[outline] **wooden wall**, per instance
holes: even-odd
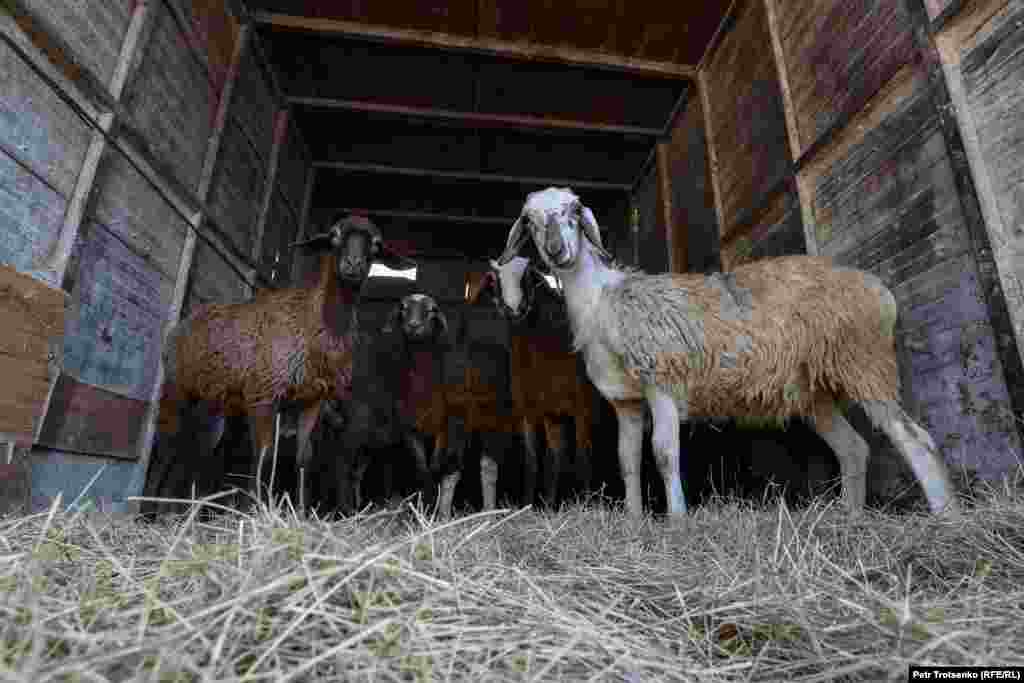
[[[795,186],[787,180],[781,194],[763,210],[755,233],[766,236],[723,255],[723,262],[732,263],[798,247],[802,231],[807,250],[878,274],[894,292],[902,309],[898,333],[905,404],[933,436],[949,462],[974,468],[982,477],[993,478],[1009,472],[1021,454],[1020,434],[1014,420],[1015,400],[1010,391],[1019,370],[1019,354],[1006,348],[1005,299],[994,287],[989,242],[977,211],[978,199],[968,170],[962,162],[963,148],[948,107],[950,89],[938,64],[930,19],[941,14],[944,3],[898,0],[814,0],[813,11],[797,0],[766,0],[767,17],[783,103],[789,144],[787,161],[797,172]],[[1006,103],[1009,77],[985,84],[989,98]],[[757,244],[766,238],[784,246],[759,250]],[[885,484],[876,476],[873,487]]]
[[[165,0],[143,3],[25,0],[12,3],[0,18],[0,176],[0,262],[64,292],[69,302],[61,366],[32,455],[33,507],[45,506],[59,489],[69,501],[101,467],[105,470],[92,489],[95,497],[114,505],[141,491],[153,436],[154,402],[163,379],[159,353],[167,326],[202,302],[245,300],[255,288],[289,283],[291,256],[286,245],[300,233],[309,176],[309,153],[266,66],[258,38],[236,22],[223,4]]]

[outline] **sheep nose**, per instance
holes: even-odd
[[[558,224],[556,219],[552,218],[547,223],[545,233],[545,249],[549,256],[556,257],[562,256],[565,250],[565,245],[561,237]]]

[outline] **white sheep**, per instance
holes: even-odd
[[[688,419],[724,417],[781,421],[797,416],[805,418],[836,453],[842,473],[844,501],[853,512],[864,506],[869,446],[847,421],[839,407],[848,400],[862,405],[873,424],[887,434],[919,479],[933,513],[958,511],[944,462],[927,432],[914,422],[898,404],[899,380],[893,333],[897,316],[896,300],[879,279],[870,273],[833,265],[826,257],[790,256],[754,261],[726,274],[649,274],[617,265],[603,247],[594,215],[569,188],[550,188],[529,194],[521,213],[511,229],[501,264],[509,262],[531,238],[540,256],[562,282],[577,351],[583,352],[588,376],[616,411],[619,429],[619,462],[626,489],[626,509],[635,516],[642,513],[640,471],[645,402],[653,417],[652,448],[663,480],[670,513],[683,514],[686,509],[679,468],[679,423]]]

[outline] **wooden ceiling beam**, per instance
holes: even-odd
[[[376,217],[406,220],[412,222],[466,223],[464,224],[493,225],[510,227],[516,217],[477,216],[473,215],[443,213],[439,212],[388,210],[368,209],[355,207],[342,207],[338,208],[324,208],[325,211],[337,213],[352,213]]]
[[[636,58],[597,51],[478,37],[470,37],[441,32],[406,29],[351,21],[259,11],[250,12],[249,18],[257,24],[329,35],[399,44],[414,45],[447,51],[485,54],[507,59],[550,62],[579,67],[613,70],[630,74],[634,76],[692,80],[696,77],[697,70],[694,65]]]
[[[436,169],[405,167],[375,164],[361,164],[344,162],[314,161],[313,167],[320,169],[331,169],[349,172],[358,172],[464,180],[525,185],[555,186],[585,189],[630,192],[633,186],[629,183],[618,183],[578,179],[551,178],[468,172],[445,171]]]
[[[294,106],[317,108],[339,109],[352,112],[379,113],[453,121],[473,125],[495,125],[526,129],[553,129],[577,132],[631,135],[656,138],[664,134],[664,129],[604,123],[593,123],[581,121],[532,116],[479,113],[426,107],[415,107],[336,98],[289,96],[286,100]]]

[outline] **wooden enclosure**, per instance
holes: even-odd
[[[991,479],[1010,472],[1021,458],[1024,390],[1024,0],[745,0],[646,5],[601,1],[565,6],[538,0],[455,0],[444,3],[330,3],[265,0],[80,0],[9,0],[0,13],[0,283],[4,288],[0,360],[6,378],[0,439],[31,471],[32,510],[81,494],[114,509],[142,491],[154,438],[164,335],[175,322],[203,303],[247,300],[258,289],[310,282],[312,263],[288,243],[319,228],[337,211],[362,211],[419,263],[415,281],[372,277],[364,293],[363,320],[378,328],[394,301],[411,290],[432,293],[454,320],[488,343],[507,344],[508,327],[492,312],[465,306],[465,286],[498,254],[527,193],[549,185],[571,185],[598,217],[608,248],[623,262],[651,272],[728,270],[753,259],[796,253],[821,254],[880,275],[902,306],[898,337],[905,404],[933,435],[948,461]],[[899,466],[885,457],[873,459],[872,489],[884,496]]]

